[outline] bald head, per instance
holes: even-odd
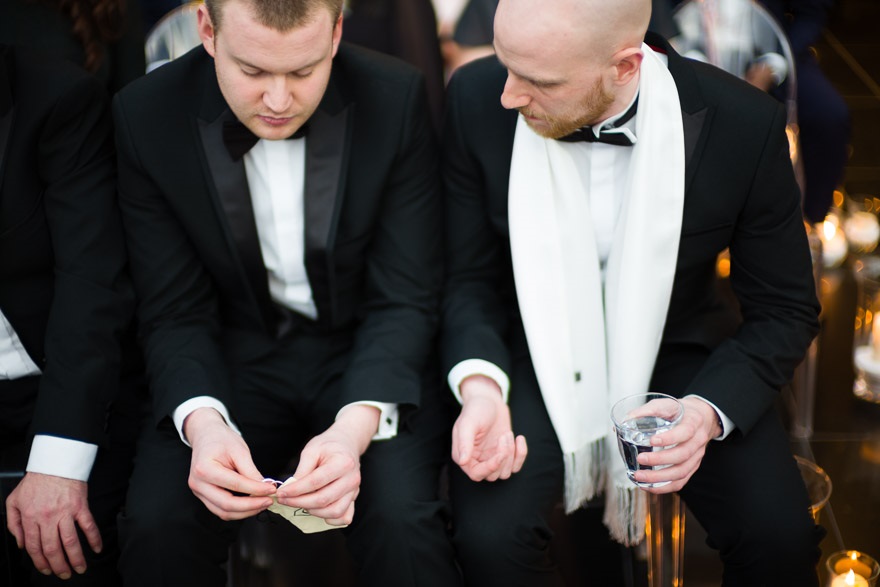
[[[548,56],[555,55],[598,62],[606,61],[619,51],[629,47],[640,47],[647,29],[651,13],[651,0],[500,0],[495,18],[495,38],[508,50],[519,50],[529,52],[539,49]]]

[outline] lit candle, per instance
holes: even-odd
[[[847,239],[854,249],[866,252],[873,251],[876,247],[880,238],[880,224],[876,215],[870,212],[858,211],[850,214],[848,218],[844,221],[844,231]]]
[[[830,587],[870,587],[868,581],[861,574],[856,574],[853,570],[849,570],[845,575],[839,575],[833,578],[832,582]]]
[[[871,338],[869,342],[856,347],[854,350],[854,363],[857,368],[874,377],[880,378],[880,313],[875,313],[871,318]]]
[[[846,258],[848,246],[846,238],[842,231],[839,230],[835,221],[826,218],[823,224],[822,234],[823,254],[823,263],[826,268],[832,268],[837,266]]]
[[[871,339],[872,353],[872,357],[875,361],[880,362],[880,315],[874,314],[872,321],[872,335]]]

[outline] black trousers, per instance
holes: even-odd
[[[346,544],[357,567],[359,585],[432,586],[453,587],[461,582],[447,533],[448,507],[438,496],[438,476],[443,465],[448,462],[451,408],[438,391],[439,378],[435,372],[431,378],[434,392],[426,391],[422,408],[403,417],[396,438],[374,442],[361,458],[361,489],[356,502],[354,523],[346,529]],[[187,484],[191,455],[167,417],[160,426],[146,426],[139,441],[137,460],[128,496],[128,507],[120,523],[122,554],[120,565],[127,586],[225,586],[228,548],[236,538],[242,522],[225,522],[212,514],[193,494]],[[236,405],[230,407],[258,468],[264,475],[276,477],[291,473],[303,442],[326,429],[336,415],[338,386],[348,361],[351,337],[308,334],[296,331],[280,341],[239,339],[242,343],[228,355]]]
[[[821,552],[818,545],[825,532],[814,524],[809,512],[809,501],[790,449],[789,442],[777,414],[771,410],[746,437],[736,432],[721,442],[711,442],[700,468],[680,494],[708,535],[708,544],[719,552],[724,567],[723,586],[752,587],[780,584],[807,587],[818,585],[816,568]],[[507,481],[475,483],[454,468],[450,479],[453,510],[453,540],[467,586],[478,587],[530,587],[563,585],[562,579],[549,553],[553,536],[549,521],[562,500],[563,466],[560,447],[542,399],[528,356],[522,354],[512,370],[510,403],[514,432],[526,436],[530,451],[523,469]],[[582,546],[591,550],[597,545],[587,544]],[[596,586],[611,584],[598,580]]]
[[[2,480],[3,514],[3,551],[0,555],[0,587],[49,586],[115,587],[123,584],[116,568],[119,552],[117,534],[117,516],[123,507],[129,476],[132,469],[134,448],[144,400],[143,382],[140,375],[130,375],[123,380],[120,394],[112,406],[108,418],[109,443],[99,448],[88,483],[88,499],[90,510],[100,530],[103,546],[101,554],[94,554],[82,532],[78,531],[80,541],[87,563],[87,571],[82,576],[74,573],[70,579],[63,581],[54,576],[44,576],[36,571],[28,554],[16,546],[15,539],[6,527],[5,501],[17,483],[18,479]],[[40,377],[12,381],[2,381],[0,389],[0,472],[24,471],[30,449],[30,436],[27,430],[33,414]]]

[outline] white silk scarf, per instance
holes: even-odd
[[[618,398],[647,391],[659,347],[671,295],[681,229],[684,194],[684,141],[681,110],[676,86],[663,61],[643,43],[636,134],[623,203],[607,265],[604,292],[589,207],[589,194],[585,193],[573,157],[561,142],[536,135],[520,115],[515,132],[508,194],[510,239],[516,289],[531,356],[545,403],[563,451],[565,470],[565,511],[572,512],[598,493],[606,493],[605,522],[615,540],[627,544],[638,543],[644,534],[645,498],[626,477],[610,422],[610,407]]]

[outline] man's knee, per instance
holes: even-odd
[[[720,554],[725,568],[725,585],[747,585],[750,577],[768,577],[779,571],[781,577],[801,577],[800,585],[808,586],[815,582],[816,566],[821,555],[819,544],[825,533],[823,528],[815,524],[808,513],[790,507],[780,506],[770,515],[758,515],[744,516],[745,523],[717,537],[710,536],[710,542],[719,541]]]

